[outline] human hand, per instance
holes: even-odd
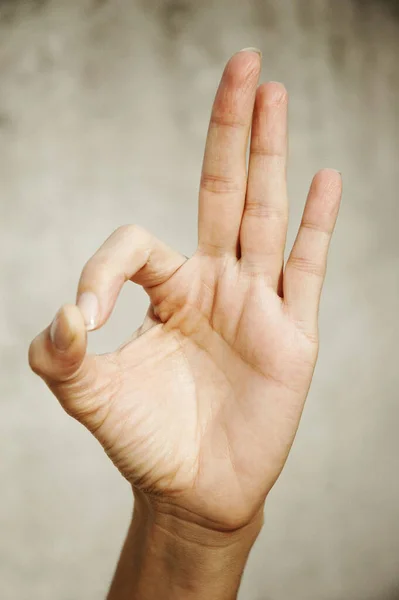
[[[312,183],[299,232],[283,272],[283,262],[288,213],[286,182],[287,130],[287,93],[281,84],[269,83],[257,88],[261,61],[257,52],[244,51],[233,56],[225,69],[212,111],[200,188],[198,249],[189,260],[169,248],[137,226],[126,226],[116,230],[85,266],[79,284],[77,305],[65,305],[57,314],[53,323],[32,342],[29,356],[31,368],[43,378],[67,412],[86,426],[95,436],[124,477],[159,510],[177,512],[180,518],[220,531],[234,531],[253,521],[282,469],[292,445],[312,377],[318,350],[317,317],[329,243],[338,211],[341,193],[341,178],[334,170],[319,171]],[[86,354],[86,329],[98,329],[107,321],[123,284],[130,279],[146,289],[151,305],[142,327],[117,351],[99,356]],[[246,148],[252,125],[248,177],[246,166]]]

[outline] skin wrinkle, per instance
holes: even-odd
[[[236,475],[236,485],[240,488],[242,497],[245,497],[245,495],[242,484],[238,475],[237,469],[235,465],[234,455],[231,444],[229,434],[228,436],[226,425],[225,425],[224,429],[227,447],[228,453],[228,458],[233,470]],[[236,401],[235,403],[239,410],[241,410],[241,406],[237,400],[236,395],[237,394],[233,393],[233,397]]]
[[[172,272],[168,270],[160,274],[158,280],[156,278],[155,283],[149,285],[142,285],[146,290],[150,290],[160,285],[175,275],[184,265],[187,260],[188,259],[182,255],[182,258],[186,258],[186,260],[180,265]],[[133,278],[136,278],[145,267],[151,266],[151,252],[146,263],[131,279],[133,282]],[[154,272],[155,274],[155,269]]]
[[[239,327],[245,307],[245,302],[243,304],[236,330],[235,339],[231,346],[232,350],[236,352],[239,358],[253,370],[267,380],[272,380],[276,385],[285,387],[289,390],[297,393],[297,390],[285,384],[279,379],[272,375],[270,372],[264,373],[255,365],[249,361],[242,355],[241,351],[238,352],[235,347],[237,343],[238,331]],[[213,304],[211,312],[212,316],[215,311],[215,307],[217,299],[217,287],[216,287]],[[211,329],[219,336],[224,343],[229,344],[229,341],[225,339],[221,333]],[[206,348],[202,345],[194,338],[199,347],[204,350]],[[191,305],[194,310],[200,312],[195,305]],[[178,328],[177,328],[182,335],[187,335]],[[202,315],[202,319],[206,319],[206,315]],[[212,328],[212,318],[209,325]],[[220,275],[220,279],[223,274],[223,270]],[[187,304],[183,304],[182,306],[187,306]],[[216,282],[220,282],[218,278]]]
[[[246,201],[245,209],[246,213],[246,218],[266,219],[269,221],[274,220],[278,222],[285,221],[287,215],[285,211],[278,207],[262,202],[262,200],[252,197],[251,199]],[[277,251],[281,253],[281,250],[275,250]]]
[[[286,164],[285,152],[281,151],[281,152],[274,150],[270,150],[267,146],[264,139],[262,145],[258,144],[260,143],[252,144],[251,147],[250,154],[255,157],[259,157],[267,159],[268,162],[273,162]]]
[[[201,465],[201,449],[198,455],[197,466],[197,471],[193,479],[193,488],[195,488],[196,482],[199,477]],[[186,363],[191,371],[191,366],[185,351],[184,345],[182,342],[181,347],[186,359]],[[232,390],[233,386],[229,379],[228,374],[221,369],[220,372],[223,373],[223,377],[227,380]],[[213,357],[212,357],[207,348],[205,344],[204,346],[199,346],[201,350],[205,352],[210,357],[211,361]],[[177,335],[179,336],[183,336],[185,335],[178,330]],[[208,428],[208,424],[204,428],[203,434],[204,436],[206,431]],[[211,421],[215,421],[215,416],[213,412]],[[218,410],[219,414],[222,410],[222,406]],[[185,339],[185,343],[188,343],[189,339]],[[199,409],[199,401],[197,405]],[[198,424],[200,422],[198,419]],[[198,416],[198,410],[197,413]],[[227,438],[227,432],[226,435]]]
[[[181,530],[177,529],[174,533],[157,522],[157,527],[164,532],[167,536],[173,536],[173,535],[177,536]],[[212,544],[209,539],[207,544],[202,544],[208,549],[218,549],[221,547],[226,547],[226,541],[224,541],[222,545],[214,543]],[[197,546],[199,542],[198,539],[193,540],[192,537],[186,537],[186,536],[182,538],[184,542],[195,547]],[[240,543],[241,540],[234,539],[234,532],[229,531],[228,533],[231,534],[231,542],[228,544],[229,546]],[[191,523],[194,526],[198,525],[194,522]],[[214,532],[218,532],[218,528],[215,528]],[[219,525],[216,522],[215,525]],[[242,533],[242,531],[239,532]]]
[[[291,307],[286,298],[282,302],[282,308],[284,312],[292,321],[295,327],[297,332],[300,336],[305,338],[306,341],[311,343],[311,346],[315,346],[318,347],[319,340],[318,337],[318,332],[313,333],[308,331],[309,325],[308,321],[306,320],[293,319],[291,315]],[[306,325],[308,327],[305,329]]]
[[[81,374],[89,371],[89,367],[95,367],[96,365],[95,357],[88,356],[84,362],[80,364],[76,371],[71,373],[70,375],[61,377],[56,383],[51,380],[52,386],[56,391],[58,385],[59,389],[67,383],[71,388],[75,382],[81,386],[84,382],[85,376]],[[95,380],[95,377],[90,377],[94,380]],[[73,362],[71,366],[73,368]],[[75,362],[78,364],[78,361]],[[90,361],[90,365],[88,364]]]
[[[219,258],[224,257],[228,254],[226,248],[223,244],[216,242],[211,242],[207,240],[205,245],[205,249],[202,245],[199,249],[198,247],[197,253],[206,256],[210,258]]]
[[[161,508],[167,508],[170,506],[174,508],[174,513],[168,512],[166,514],[171,514],[177,519],[179,518],[176,514],[177,511],[183,514],[188,514],[198,519],[198,514],[186,507],[182,507],[179,505],[169,501],[169,499],[165,500],[161,500],[160,505]],[[219,527],[220,523],[216,520],[209,519],[209,523]],[[234,535],[235,531],[229,531],[229,534],[231,534],[231,538]],[[200,523],[193,523],[199,527],[201,527]],[[207,521],[208,523],[208,518]]]
[[[302,256],[291,256],[290,261],[290,268],[306,273],[307,275],[311,275],[319,279],[323,279],[325,274],[325,269],[313,260]]]
[[[176,335],[180,344],[181,344],[182,356],[186,364],[187,370],[190,374],[191,382],[194,389],[196,398],[200,397],[199,396],[197,388],[197,384],[194,376],[193,376],[189,361],[185,351],[184,346],[180,339],[178,332]],[[199,402],[197,402],[196,411],[196,438],[199,442],[197,447],[200,447],[200,413],[199,415],[200,409]],[[193,477],[193,486],[194,488],[194,483],[199,470],[199,462],[200,452],[198,452],[196,463],[196,465],[193,465],[193,470],[197,473]]]
[[[213,330],[214,322],[214,316],[216,312],[216,307],[218,298],[219,290],[219,282],[223,276],[226,268],[227,260],[224,260],[220,271],[220,280],[217,276],[215,283],[215,284],[213,292],[212,304],[210,312],[210,325]]]
[[[165,478],[161,476],[150,484],[147,484],[147,478],[143,477],[145,476],[139,477],[133,473],[128,473],[128,471],[124,471],[125,476],[132,481],[133,481],[136,486],[145,488],[145,490],[149,492],[158,485]],[[129,448],[131,444],[127,444],[125,448],[119,444],[118,440],[123,436],[124,429],[128,423],[126,419],[118,433],[117,438],[113,441],[113,445],[106,450],[108,454],[112,454],[112,447],[118,446],[118,454]],[[172,354],[168,356],[175,354],[179,357],[183,357],[186,361],[187,365],[189,365],[187,358],[184,353],[184,349],[177,331],[171,331],[179,345]],[[181,465],[176,465],[175,470],[164,483],[163,487],[172,486],[182,468]],[[161,456],[157,464],[153,465],[153,470],[157,472],[159,464],[164,461],[165,457]],[[140,428],[140,422],[136,422],[136,427]],[[175,489],[173,494],[178,494],[179,490]],[[196,384],[193,378],[194,388]],[[191,374],[191,367],[189,371]]]
[[[110,412],[119,392],[121,391],[122,387],[122,381],[120,365],[118,361],[119,353],[115,353],[113,362],[116,367],[115,374],[116,382],[113,378],[112,383],[114,386],[116,383],[116,390],[109,394],[109,398],[107,403],[106,412],[104,417],[98,427],[94,427],[93,433],[94,435],[99,434],[101,429],[105,424],[109,416]]]
[[[328,230],[323,226],[311,221],[306,220],[302,220],[301,225],[301,227],[308,229],[317,233],[321,233],[326,235],[328,239],[330,239],[332,232],[332,230]]]
[[[133,481],[135,485],[145,493],[152,496],[162,496],[168,488],[173,488],[173,492],[169,492],[170,497],[177,496],[182,492],[175,485],[176,480],[182,467],[176,464],[175,470],[171,472],[166,479],[163,473],[157,478],[152,478],[149,484],[149,474],[144,474],[138,477],[132,473],[126,472],[125,476],[129,481]],[[159,470],[162,473],[162,469],[159,468],[164,461],[165,456],[160,456],[159,460],[154,466],[153,470],[155,471]],[[143,465],[143,469],[145,469],[145,462]]]
[[[227,116],[226,113],[222,113],[222,115],[213,115],[210,120],[210,129],[211,131],[214,127],[217,131],[219,128],[238,129],[245,129],[248,127],[248,123],[244,121],[241,121],[234,116],[234,113]]]
[[[214,290],[210,287],[206,281],[202,281],[201,290],[205,290],[204,299],[201,303],[201,307],[203,304],[207,305],[205,298],[208,292],[208,296],[212,297],[212,302],[210,307],[207,312],[203,313],[210,319],[212,319],[214,302]],[[211,324],[212,326],[212,321]]]
[[[231,177],[218,175],[213,175],[208,173],[204,173],[201,178],[201,188],[209,193],[217,195],[234,194],[239,194],[245,192],[245,186],[234,181]]]
[[[237,357],[239,358],[258,375],[267,380],[271,380],[280,387],[285,388],[292,392],[299,393],[294,387],[290,387],[279,379],[274,376],[269,372],[264,372],[259,369],[256,365],[243,356],[242,352],[238,350],[231,344],[231,350],[236,353]],[[219,332],[212,329],[212,330],[225,345],[230,346],[230,343],[224,339],[223,335]],[[201,344],[200,340],[193,338],[193,339],[200,349],[209,352],[209,351],[205,345]],[[181,335],[185,335],[180,329]],[[210,355],[211,359],[215,358]],[[204,315],[202,319],[205,319]]]
[[[141,462],[137,462],[134,470],[121,466],[121,470],[127,480],[144,492],[155,494],[158,485],[158,493],[162,493],[164,489],[171,485],[176,477],[179,470],[177,465],[175,471],[171,473],[166,477],[162,474],[157,478],[154,479],[153,474],[145,473],[146,467],[146,462],[144,458]],[[140,443],[140,456],[146,454],[143,450],[143,444],[141,439],[135,442],[127,443],[125,446],[118,444],[118,439],[122,436],[128,421],[125,421],[120,430],[114,445],[118,445],[118,454],[131,448],[131,451],[126,454],[137,455],[135,448]],[[157,461],[152,465],[152,472],[162,471],[159,467],[165,460],[165,455],[160,455]],[[151,449],[153,442],[147,439],[147,449]],[[112,455],[112,447],[106,449],[107,454]],[[142,475],[139,475],[140,471],[144,471]],[[151,477],[151,484],[148,482]],[[136,425],[141,425],[139,421]],[[163,485],[159,485],[162,480]]]
[[[245,302],[243,302],[240,308],[240,310],[236,324],[235,331],[233,337],[233,339],[231,345],[232,349],[234,349],[237,343],[237,341],[240,331],[242,321],[245,310]]]
[[[156,514],[171,516],[178,521],[189,515],[189,520],[190,524],[197,528],[199,533],[203,533],[203,523],[201,517],[195,512],[187,508],[174,503],[170,498],[165,499],[161,497],[154,500],[157,505],[157,510]],[[227,533],[227,538],[216,538],[219,544],[221,541],[223,545],[232,543],[231,541],[239,543],[239,537],[243,530],[247,530],[252,529],[259,516],[263,523],[263,513],[262,509],[263,503],[261,503],[254,512],[250,521],[245,525],[227,530],[222,528],[219,521],[211,519],[207,520],[207,527],[217,534],[222,533]],[[187,540],[193,541],[190,536]],[[178,516],[177,513],[181,514],[182,517]],[[183,530],[179,529],[180,533]],[[169,509],[172,508],[173,512]]]

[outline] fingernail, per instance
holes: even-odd
[[[86,328],[88,331],[92,330],[96,327],[98,318],[99,309],[99,305],[98,300],[95,294],[91,292],[85,292],[80,295],[77,304],[83,316],[85,322]]]
[[[70,329],[67,321],[60,309],[57,313],[51,325],[50,330],[50,337],[52,342],[57,349],[61,351],[66,351],[70,346],[73,340],[73,333]]]
[[[262,57],[262,53],[260,49],[253,47],[242,48],[244,49],[240,50],[240,52],[253,52],[257,53],[260,57]]]

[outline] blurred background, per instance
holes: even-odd
[[[398,241],[399,75],[399,6],[397,0],[107,0],[0,0],[0,355],[0,599],[5,600],[97,600],[105,596],[131,515],[131,492],[99,446],[82,427],[66,416],[42,383],[27,368],[27,350],[31,338],[48,324],[61,304],[73,300],[81,267],[110,232],[123,223],[140,223],[187,255],[195,250],[198,181],[210,108],[223,65],[233,52],[250,45],[263,49],[263,78],[284,81],[290,93],[290,194],[292,209],[289,242],[293,239],[311,177],[320,167],[329,166],[342,170],[345,186],[344,201],[332,249],[321,314],[321,352],[312,390],[289,462],[267,503],[265,528],[251,556],[239,597],[243,600],[389,600],[399,599],[399,497],[398,306],[399,288]],[[143,293],[132,285],[126,288],[110,321],[102,331],[90,335],[90,349],[101,352],[117,347],[140,323],[148,304]]]

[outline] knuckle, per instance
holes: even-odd
[[[228,194],[241,193],[244,191],[242,186],[237,181],[230,177],[219,175],[206,173],[201,176],[201,188],[206,191],[216,194]]]
[[[258,157],[269,160],[269,161],[273,160],[276,166],[282,170],[285,165],[285,151],[280,146],[280,145],[270,140],[269,142],[263,142],[263,145],[259,143],[255,143],[252,145],[250,153],[252,157]]]
[[[332,233],[332,230],[326,226],[324,226],[321,224],[314,221],[306,220],[308,219],[303,219],[301,225],[302,228],[312,231],[316,233],[325,235],[329,237]]]
[[[205,256],[209,257],[210,256],[220,258],[226,256],[226,247],[222,242],[218,243],[217,241],[205,239],[200,242],[199,248],[198,246],[197,252],[199,256]]]
[[[290,267],[296,270],[304,273],[321,279],[324,278],[325,269],[323,265],[313,260],[303,256],[292,256],[289,261]]]
[[[126,224],[117,228],[112,237],[114,236],[122,242],[126,240],[130,243],[134,242],[134,244],[138,246],[142,244],[150,241],[153,237],[146,229],[136,224]]]
[[[253,199],[248,199],[246,204],[245,209],[246,216],[254,217],[264,219],[276,221],[283,221],[286,217],[284,211],[280,208],[269,203],[265,202],[260,199],[252,198]]]
[[[104,255],[102,256],[98,255],[91,258],[83,267],[81,279],[90,278],[95,275],[96,280],[102,276],[102,274],[107,272],[110,265],[110,261],[108,257]]]
[[[115,231],[113,235],[134,237],[143,231],[141,227],[140,227],[136,224],[125,224],[120,226],[115,230]]]
[[[241,120],[237,117],[233,115],[219,114],[216,112],[214,112],[211,117],[210,121],[210,125],[214,127],[236,129],[242,129],[246,127],[246,123]]]
[[[112,270],[111,257],[104,255],[95,255],[87,261],[82,270],[79,282],[78,291],[78,296],[88,287],[97,289],[101,288],[108,279],[111,268]]]

